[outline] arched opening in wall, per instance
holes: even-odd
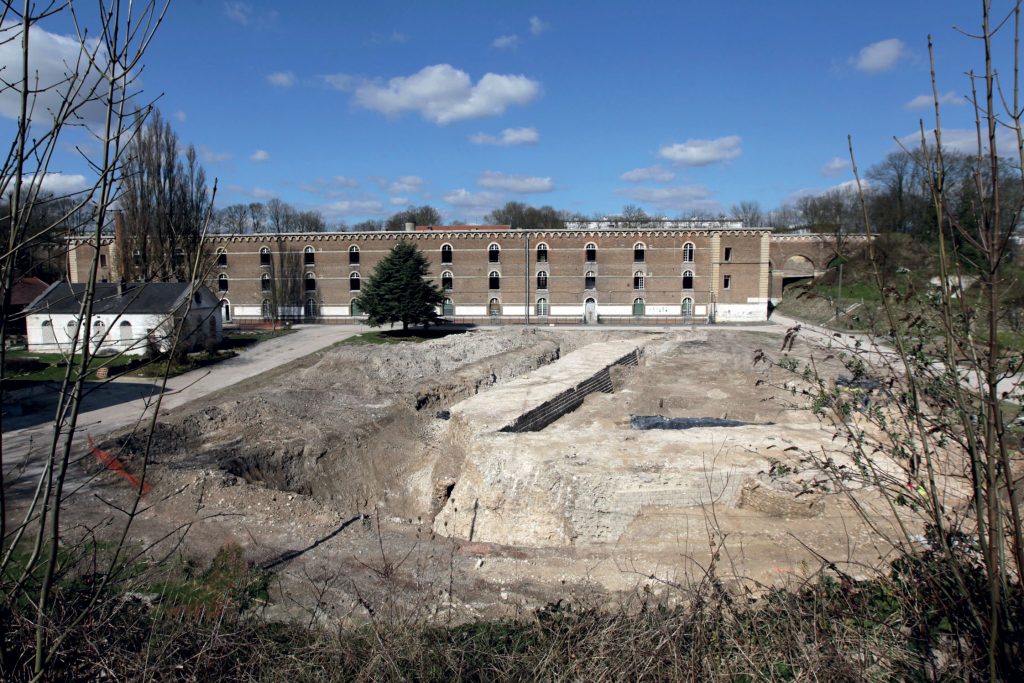
[[[363,315],[363,311],[359,303],[358,299],[352,299],[350,303],[350,316],[358,316]]]
[[[51,321],[49,320],[44,320],[41,325],[41,343],[49,347],[54,346],[57,344],[55,331]]]
[[[305,285],[305,291],[316,291],[316,278],[315,274],[311,272],[307,272],[304,279]]]
[[[585,261],[588,263],[595,263],[597,259],[597,245],[594,243],[588,243],[585,247]]]
[[[263,273],[261,276],[261,291],[267,292],[271,290],[271,276],[267,273]]]
[[[315,264],[315,249],[311,246],[306,246],[303,251],[304,255],[304,265],[310,266]]]
[[[360,251],[358,246],[354,245],[349,248],[348,252],[349,264],[352,265],[356,265],[360,263]]]
[[[695,248],[693,242],[687,242],[683,247],[683,263],[690,263],[694,261]]]
[[[267,267],[271,265],[271,256],[270,251],[268,247],[265,246],[260,248],[259,252],[260,258],[260,265],[263,266],[267,266]]]
[[[488,315],[492,317],[497,317],[501,315],[502,309],[500,301],[496,298],[491,298],[489,302],[488,309]]]
[[[65,329],[66,335],[69,342],[73,343],[77,340],[78,330],[78,320],[69,320],[66,324]]]
[[[125,348],[131,347],[134,340],[133,326],[130,321],[124,320],[119,325],[119,338]]]
[[[549,316],[549,309],[548,300],[545,298],[538,298],[536,305],[536,316]]]
[[[694,276],[693,271],[688,270],[683,272],[682,281],[682,289],[687,290],[692,290],[694,287]]]
[[[488,281],[489,289],[494,290],[500,289],[500,282],[501,278],[499,273],[496,271],[491,271],[488,277]]]
[[[691,318],[693,315],[693,299],[689,297],[685,297],[682,301],[681,308],[681,313],[682,317],[687,318]]]
[[[785,262],[781,271],[776,273],[782,276],[782,290],[781,294],[784,296],[787,289],[795,285],[808,283],[814,277],[815,269],[813,262],[808,258],[802,255],[792,255]]]
[[[361,275],[357,272],[352,272],[349,276],[349,287],[350,291],[361,291]]]
[[[106,324],[100,319],[94,319],[92,326],[92,333],[91,338],[93,342],[98,342],[102,341],[106,334]]]
[[[452,271],[444,271],[441,275],[441,286],[444,291],[449,291],[453,290],[453,283],[454,277]]]
[[[586,290],[592,290],[596,289],[596,273],[593,271],[587,271],[585,275],[585,281],[584,286]]]
[[[309,298],[305,301],[304,310],[304,317],[311,320],[319,318],[319,304],[314,298]]]
[[[585,300],[584,307],[584,322],[591,325],[597,321],[597,307],[595,298],[590,297]]]
[[[548,275],[546,271],[538,271],[536,281],[536,286],[538,290],[544,290],[548,289]]]
[[[453,302],[450,298],[444,298],[442,304],[442,316],[446,317],[450,317],[454,316],[455,308]]]
[[[633,247],[633,258],[634,262],[639,263],[645,262],[646,249],[646,245],[641,242],[636,242]]]
[[[218,276],[218,291],[223,292],[227,292],[229,288],[229,280],[227,274],[221,273]]]
[[[441,246],[441,264],[453,264],[453,249],[451,245],[446,243]]]
[[[632,314],[637,317],[641,317],[645,315],[645,301],[641,298],[636,298],[633,303],[632,310]]]
[[[500,263],[500,252],[501,250],[499,245],[495,243],[491,243],[488,247],[488,263]]]
[[[268,321],[273,320],[273,314],[272,305],[269,299],[263,299],[261,306],[261,316],[263,320]]]
[[[645,276],[643,271],[635,271],[633,277],[633,290],[641,290],[645,289]]]
[[[219,247],[216,252],[217,256],[217,265],[225,268],[228,264],[227,259],[227,253],[223,247]]]
[[[221,308],[222,318],[223,322],[228,323],[232,322],[231,315],[231,305],[229,300],[225,298],[221,300],[220,304]]]
[[[544,243],[539,243],[536,248],[536,259],[537,263],[548,263],[548,246]]]

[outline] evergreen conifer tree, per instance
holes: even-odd
[[[436,284],[427,279],[430,267],[426,258],[412,243],[401,241],[379,262],[370,278],[364,282],[357,304],[368,315],[368,323],[375,327],[388,323],[401,322],[403,331],[411,324],[429,324],[437,321],[436,307],[443,301],[442,293]]]

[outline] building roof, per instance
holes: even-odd
[[[473,230],[484,231],[507,230],[511,230],[511,225],[428,225],[422,226],[416,225],[414,231],[444,231]]]
[[[16,280],[13,284],[11,291],[10,304],[16,306],[23,306],[29,304],[46,291],[49,286],[48,284],[36,277],[23,277]]]
[[[93,314],[137,314],[168,313],[174,311],[191,291],[191,283],[174,283],[155,282],[151,283],[96,283]],[[59,282],[52,285],[31,304],[27,312],[32,313],[45,311],[52,314],[75,314],[79,312],[87,284]],[[206,288],[201,286],[196,292],[203,292]]]

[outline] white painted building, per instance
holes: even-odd
[[[188,349],[203,348],[208,342],[219,343],[223,338],[223,324],[221,307],[216,296],[204,285],[194,290],[189,283],[97,283],[91,317],[86,326],[82,320],[82,303],[87,286],[83,283],[70,284],[62,282],[52,285],[26,308],[28,349],[33,352],[71,354],[84,334],[89,336],[91,353],[142,355],[151,347],[160,352],[170,351],[179,327],[181,331],[181,343]]]

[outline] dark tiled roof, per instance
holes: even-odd
[[[15,281],[11,290],[11,305],[19,305],[23,306],[29,304],[42,294],[50,285],[35,277],[23,277]]]
[[[113,283],[96,283],[95,289],[96,294],[93,307],[93,314],[152,313],[167,313],[172,311],[179,300],[186,296],[191,287],[190,283],[156,283],[125,283],[122,296],[118,291],[119,284]],[[87,284],[59,282],[53,285],[41,296],[33,302],[27,313],[46,311],[56,314],[78,314]]]

